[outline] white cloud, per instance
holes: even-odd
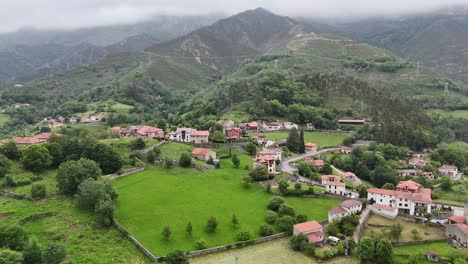
[[[231,14],[258,7],[263,7],[281,15],[293,15],[309,16],[320,18],[333,18],[396,15],[424,11],[429,11],[457,4],[463,4],[468,5],[468,0],[286,0],[241,0],[231,1],[209,0],[81,0],[0,0],[0,31],[11,31],[23,27],[50,28],[74,28],[134,22],[146,19],[156,14],[202,14],[220,12]]]

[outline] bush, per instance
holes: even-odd
[[[283,198],[279,197],[274,197],[270,199],[267,205],[267,208],[273,211],[278,211],[280,207],[286,201]]]
[[[23,262],[23,255],[19,252],[7,249],[0,249],[0,263],[5,264],[22,264]]]
[[[307,243],[307,244],[304,249],[303,249],[306,254],[310,256],[314,256],[315,254],[315,245],[312,243]]]
[[[242,231],[239,231],[237,235],[237,239],[240,241],[247,241],[251,239],[251,235],[249,231],[245,230],[240,230]]]
[[[42,263],[42,251],[40,246],[36,238],[35,237],[31,237],[26,244],[23,251],[24,261],[24,263],[31,264],[38,264]]]
[[[279,215],[281,216],[285,215],[294,216],[295,214],[294,208],[285,203],[284,203],[280,205],[278,212]]]
[[[280,229],[280,230],[285,232],[292,233],[293,226],[295,223],[295,221],[293,217],[288,215],[285,215],[277,219],[276,223]]]
[[[94,161],[86,159],[82,159],[78,160],[73,160],[62,163],[59,167],[56,178],[60,191],[66,194],[75,194],[77,190],[79,185],[85,180],[89,178],[96,179],[101,176],[102,172],[98,164]]]
[[[307,221],[307,216],[303,214],[300,214],[296,216],[296,223],[302,223]]]
[[[55,244],[50,244],[44,249],[43,254],[43,263],[48,264],[58,264],[65,260],[66,256],[66,250],[64,246],[63,245]]]
[[[195,241],[194,245],[197,250],[201,250],[206,248],[206,242],[202,239],[198,239],[200,240]]]
[[[257,167],[253,169],[249,172],[249,176],[255,181],[259,181],[268,180],[269,178],[269,176],[267,168],[264,166],[257,166]]]
[[[215,232],[217,227],[217,221],[215,217],[210,217],[207,223],[207,230],[210,232]]]
[[[188,258],[185,255],[181,250],[177,250],[170,253],[166,256],[165,261],[168,264],[189,264]]]
[[[270,224],[274,224],[276,221],[278,217],[277,213],[273,211],[270,210],[266,212],[266,214],[265,221]]]
[[[188,153],[182,153],[179,160],[179,165],[182,167],[190,167],[192,164],[192,158],[190,154]]]
[[[304,234],[298,234],[300,235],[296,235],[291,238],[289,243],[290,243],[291,248],[296,251],[298,251],[302,249],[303,242],[304,242],[308,243],[308,239],[306,235]]]
[[[27,235],[25,231],[19,226],[12,226],[8,227],[5,227],[0,229],[0,248],[5,247],[5,248],[9,248],[13,250],[22,250],[25,242],[27,238]]]
[[[33,184],[31,188],[31,196],[34,198],[44,198],[46,195],[46,188],[44,184]]]
[[[139,150],[144,149],[146,144],[144,140],[142,138],[138,138],[134,140],[131,143],[131,149],[135,150]]]
[[[260,226],[260,234],[262,237],[269,236],[273,234],[273,229],[268,225],[264,224]]]

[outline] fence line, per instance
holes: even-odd
[[[158,258],[155,256],[147,249],[135,238],[124,228],[116,221],[114,220],[112,220],[112,224],[126,237],[146,256],[151,260],[155,262],[158,262]]]

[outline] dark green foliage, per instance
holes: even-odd
[[[192,164],[192,158],[190,154],[188,153],[183,153],[180,155],[179,164],[182,167],[190,167]]]
[[[0,230],[0,248],[4,247],[9,248],[13,250],[22,250],[25,242],[26,242],[27,236],[26,232],[19,226],[14,225],[12,226],[6,227],[2,227]]]
[[[192,234],[193,228],[191,222],[189,222],[186,227],[186,230],[187,234],[191,236]]]
[[[55,142],[50,142],[43,144],[47,149],[52,159],[51,167],[57,168],[64,160],[63,150],[61,145]]]
[[[44,198],[46,195],[46,186],[43,184],[33,184],[31,188],[31,197],[34,198]]]
[[[170,227],[169,226],[165,226],[162,231],[161,234],[164,240],[169,240],[171,235]]]
[[[23,264],[23,255],[19,252],[7,249],[0,249],[0,263],[5,264]]]
[[[292,233],[292,229],[294,224],[295,224],[295,219],[291,216],[287,215],[286,215],[279,217],[276,221],[276,225],[278,226],[281,231],[285,232]]]
[[[216,218],[212,216],[213,217],[210,217],[207,223],[207,231],[210,232],[215,232],[218,224]]]
[[[221,131],[215,131],[212,135],[211,139],[212,139],[213,142],[226,142],[227,138],[225,134]]]
[[[231,159],[232,159],[232,162],[235,168],[239,168],[240,164],[240,159],[236,156],[238,155],[234,154]]]
[[[46,264],[59,264],[66,259],[66,249],[63,245],[57,244],[50,244],[44,249],[43,254],[43,263]]]
[[[298,149],[298,153],[305,153],[305,147],[304,136],[304,132],[301,128],[300,133],[299,144]]]
[[[301,147],[301,139],[296,128],[293,128],[289,133],[289,135],[287,139],[286,145],[289,150],[293,152],[300,153]]]
[[[298,214],[295,219],[296,219],[296,223],[302,223],[307,221],[307,216],[304,214]]]
[[[390,190],[396,190],[396,188],[394,184],[390,183],[386,183],[380,188]]]
[[[239,222],[235,214],[233,214],[231,220],[231,222],[233,226],[237,226],[239,223]]]
[[[246,151],[249,155],[254,156],[256,153],[257,149],[255,144],[251,142],[249,142],[246,147]]]
[[[302,187],[302,184],[300,183],[295,183],[294,188],[296,189],[294,190],[300,191]]]
[[[21,159],[25,168],[29,170],[35,171],[39,171],[43,170],[48,167],[52,164],[52,158],[47,149],[47,148],[41,145],[32,145],[28,147],[24,150],[24,151]]]
[[[291,206],[285,203],[284,203],[282,204],[281,204],[278,210],[278,214],[281,216],[285,215],[294,216],[295,214],[294,208]]]
[[[300,175],[308,178],[312,178],[313,175],[315,170],[315,166],[314,168],[311,164],[301,161],[303,162],[299,162],[298,166],[297,164],[298,174]]]
[[[395,223],[397,224],[393,224],[390,228],[390,237],[397,241],[398,242],[400,237],[403,230],[403,228],[400,223]]]
[[[138,138],[134,140],[131,143],[131,148],[134,150],[139,150],[144,149],[146,144],[144,140],[142,138]]]
[[[391,243],[388,239],[382,239],[378,242],[376,250],[377,263],[380,264],[389,264],[393,263],[393,247]]]
[[[279,197],[274,197],[270,199],[267,205],[267,208],[273,211],[278,211],[280,207],[286,201],[283,198]]]
[[[121,169],[123,164],[122,160],[119,154],[110,146],[105,144],[99,143],[94,143],[93,141],[83,154],[83,156],[94,161],[99,164],[99,166],[104,174],[109,174],[114,173]]]
[[[289,184],[284,180],[280,180],[278,184],[279,191],[284,194],[286,193],[289,187]]]
[[[38,241],[35,237],[31,237],[26,244],[23,250],[24,262],[26,264],[41,264],[42,262],[42,250],[40,245]]]
[[[357,253],[359,257],[361,263],[376,263],[376,244],[377,242],[373,239],[369,237],[364,237],[359,241],[357,249]]]
[[[201,250],[206,248],[206,241],[202,240],[204,239],[198,239],[200,240],[196,240],[194,244],[194,246],[197,250]]]
[[[106,200],[99,200],[95,207],[95,211],[98,216],[100,216],[101,222],[104,226],[108,226],[110,225],[113,218],[114,212],[114,205],[112,200]]]
[[[289,242],[289,243],[291,247],[294,251],[298,251],[302,249],[304,243],[308,243],[308,239],[306,235],[304,234],[298,234],[300,235],[296,235],[292,236]]]
[[[11,166],[11,162],[7,157],[2,154],[0,154],[0,178],[3,178],[9,171]]]
[[[276,221],[278,217],[277,213],[273,211],[269,210],[266,212],[265,221],[270,224],[274,224]]]
[[[249,175],[253,181],[259,181],[268,180],[269,178],[269,176],[267,168],[264,166],[258,166],[254,168],[249,172]]]
[[[468,143],[462,142],[454,142],[448,145],[442,144],[436,149],[431,153],[431,159],[441,162],[443,164],[452,164],[457,167],[461,168],[465,167],[468,163]]]
[[[259,232],[262,237],[269,236],[273,234],[273,229],[268,225],[264,224],[260,226],[259,230],[260,230]]]
[[[245,230],[242,230],[238,232],[237,237],[238,241],[247,241],[251,239],[251,235],[249,231]]]
[[[165,260],[167,264],[189,264],[188,258],[185,255],[181,250],[177,250],[170,253],[166,256]]]
[[[17,144],[13,141],[8,141],[0,147],[0,150],[3,155],[10,159],[16,159],[20,157],[20,153],[18,149]]]
[[[324,166],[323,165],[319,172],[322,174],[328,175],[332,174],[332,169],[330,165],[331,164],[325,163]]]
[[[102,179],[96,180],[92,178],[89,178],[85,180],[78,186],[78,190],[76,196],[79,203],[81,207],[92,210],[95,209],[97,204],[101,201],[111,201],[117,198],[117,195],[111,184],[110,180],[106,179]]]
[[[442,176],[440,180],[440,187],[444,190],[451,190],[452,188],[453,183],[451,179],[449,178],[451,177],[446,176]]]
[[[96,162],[86,159],[79,159],[81,160],[76,160],[64,162],[59,167],[57,175],[57,180],[59,189],[64,193],[70,195],[74,194],[77,190],[79,184],[80,184],[85,180],[89,178],[96,179],[101,176],[101,170]]]

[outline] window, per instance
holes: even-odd
[[[383,202],[382,198],[381,200],[380,198],[380,202]]]
[[[402,206],[402,203],[399,203],[399,206]]]

